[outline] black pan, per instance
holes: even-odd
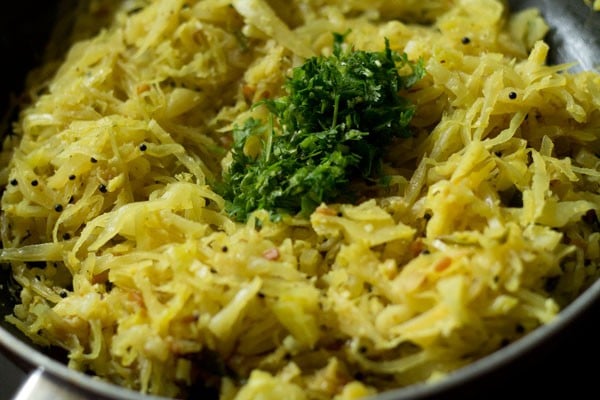
[[[382,394],[377,400],[440,399],[480,399],[555,398],[559,392],[576,399],[600,398],[600,390],[597,380],[600,375],[600,323],[600,280],[563,311],[556,321],[533,332],[524,338],[485,358],[458,371],[442,382],[432,386],[414,386]],[[2,68],[4,75],[0,82],[0,127],[2,136],[10,131],[10,122],[16,112],[10,108],[10,98],[20,92],[26,71],[39,63],[49,33],[58,17],[74,7],[76,0],[67,0],[60,3],[56,1],[28,2],[5,2],[0,18],[0,49],[3,55]],[[2,319],[0,323],[0,349],[10,361],[9,367],[21,369],[27,378],[14,399],[153,399],[146,396],[105,383],[69,369],[59,361],[62,355],[48,353],[34,346]],[[600,65],[600,13],[594,11],[582,0],[516,0],[508,2],[514,10],[532,6],[539,7],[552,28],[547,38],[551,46],[550,63],[573,62],[578,62],[576,69],[594,69]],[[11,313],[15,298],[10,289],[9,269],[0,268],[0,312],[2,316]],[[0,387],[18,387],[17,382],[6,382],[6,376],[0,376]],[[0,362],[7,362],[3,356]]]

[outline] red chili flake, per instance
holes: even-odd
[[[138,85],[136,89],[137,94],[139,95],[147,91],[151,88],[149,84],[145,83]]]
[[[268,260],[273,261],[279,259],[280,255],[279,250],[276,248],[272,248],[263,252],[263,257]]]
[[[242,88],[242,92],[244,97],[246,101],[251,101],[256,91],[256,88],[253,86],[248,85],[244,85]]]
[[[444,257],[438,261],[434,267],[434,270],[437,272],[441,272],[448,268],[451,264],[452,263],[452,259],[449,257]]]
[[[315,211],[320,214],[328,216],[339,216],[337,211],[333,209],[326,206],[319,206]]]

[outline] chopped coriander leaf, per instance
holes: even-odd
[[[408,88],[424,76],[423,64],[410,62],[405,54],[399,54],[391,50],[386,39],[384,52],[372,52],[343,48],[344,35],[334,34],[333,55],[309,58],[302,66],[295,68],[285,84],[287,96],[258,103],[267,106],[271,114],[268,122],[250,118],[241,126],[235,127],[233,132],[232,163],[224,175],[220,191],[227,202],[226,209],[230,215],[243,222],[256,209],[267,209],[275,221],[283,214],[301,214],[307,217],[320,203],[348,196],[347,184],[355,178],[378,179],[380,172],[384,148],[393,138],[410,136],[409,123],[414,113],[414,106],[398,93]],[[245,152],[247,141],[257,139],[262,145],[259,155]],[[410,72],[401,76],[400,70]]]

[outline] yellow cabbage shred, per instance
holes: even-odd
[[[536,8],[512,14],[500,0],[363,1],[359,0],[177,0],[95,1],[79,8],[79,33],[65,58],[34,71],[27,82],[29,97],[2,148],[1,262],[10,265],[21,299],[7,319],[38,344],[66,349],[69,367],[143,393],[183,398],[203,387],[218,391],[220,399],[355,399],[422,382],[436,383],[455,370],[492,353],[560,317],[560,311],[597,279],[600,265],[600,77],[597,71],[572,72],[572,64],[548,65],[547,23]],[[427,75],[404,95],[417,106],[410,138],[395,142],[387,149],[384,168],[391,184],[380,190],[367,190],[356,204],[323,204],[307,219],[291,216],[275,223],[260,209],[244,225],[229,218],[212,185],[227,164],[232,128],[260,110],[250,106],[261,99],[283,95],[282,85],[291,69],[312,55],[331,54],[332,32],[348,32],[347,41],[357,49],[381,50],[387,37],[392,48],[414,60],[422,59]]]

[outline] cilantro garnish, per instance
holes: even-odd
[[[266,121],[250,118],[241,126],[235,127],[233,132],[232,163],[223,178],[221,193],[226,200],[226,211],[237,220],[244,221],[254,210],[263,209],[270,211],[272,219],[278,219],[283,214],[301,214],[307,217],[320,203],[348,196],[348,183],[355,178],[376,179],[380,173],[383,151],[393,138],[410,136],[408,125],[415,111],[414,106],[399,94],[400,90],[409,88],[425,74],[421,62],[411,63],[405,54],[399,54],[391,50],[387,39],[384,52],[373,52],[350,49],[343,50],[344,35],[334,34],[333,55],[309,58],[302,66],[295,68],[285,84],[287,96],[260,102],[270,110],[270,119]],[[263,145],[259,155],[246,154],[244,148],[250,137],[257,137]]]

